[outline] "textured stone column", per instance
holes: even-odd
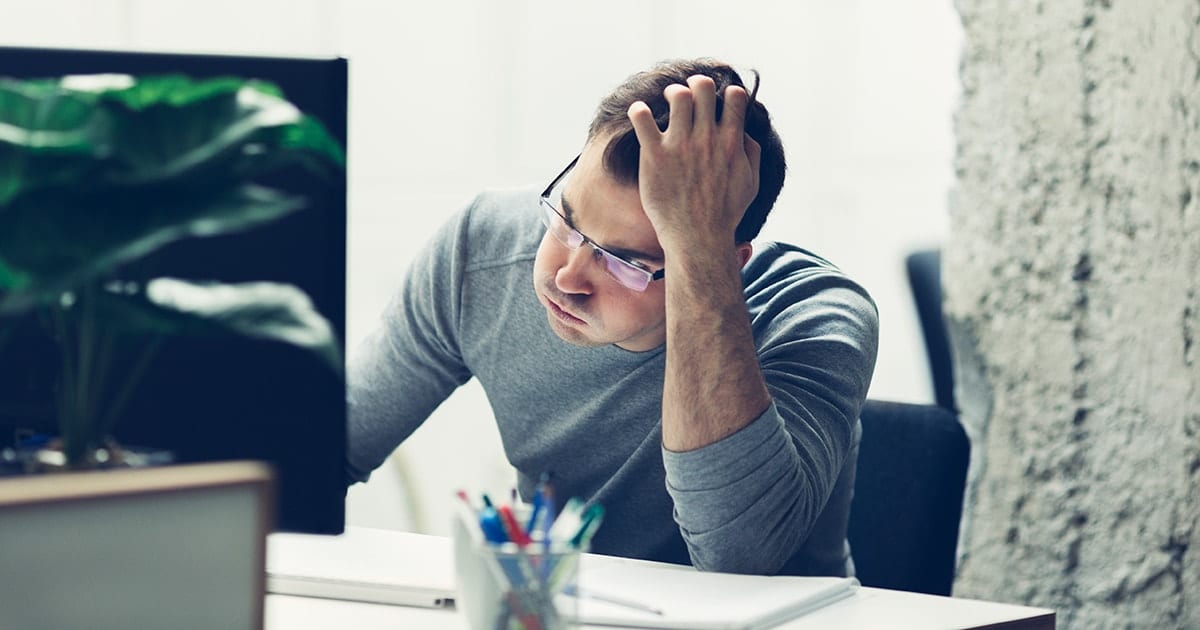
[[[975,446],[956,595],[1056,607],[1061,627],[1200,628],[1200,191],[1200,3],[1196,0],[956,0],[966,33],[961,72],[964,91],[956,123],[958,187],[952,199],[951,238],[944,251],[945,305],[955,353],[958,402]]]

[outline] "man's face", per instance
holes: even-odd
[[[630,351],[646,351],[660,346],[666,339],[664,281],[651,282],[644,292],[628,289],[606,271],[604,263],[587,243],[574,251],[547,232],[543,237],[534,264],[535,291],[546,310],[550,326],[562,340],[581,346],[599,346],[613,344]],[[565,184],[560,210],[573,227],[601,246],[656,271],[663,266],[663,253],[651,224],[643,211],[637,187],[619,184],[603,169],[602,156],[608,137],[602,136],[589,141]]]

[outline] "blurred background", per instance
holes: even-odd
[[[957,102],[961,26],[951,0],[741,0],[609,0],[564,3],[547,0],[449,0],[413,3],[363,0],[0,0],[0,45],[155,51],[346,57],[350,67],[347,341],[350,354],[377,321],[415,251],[440,223],[483,188],[544,185],[580,150],[596,102],[628,75],[667,57],[713,56],[762,74],[761,101],[769,108],[784,142],[790,167],[788,182],[760,238],[793,242],[827,257],[870,290],[881,312],[880,352],[870,397],[911,402],[934,401],[921,333],[903,267],[907,253],[940,244],[948,232],[947,199],[953,183],[953,115]],[[472,382],[450,398],[370,481],[350,489],[347,524],[446,534],[454,488],[506,492],[513,482],[483,392]]]

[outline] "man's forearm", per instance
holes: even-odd
[[[677,253],[668,253],[669,264],[666,291],[667,331],[662,430],[664,447],[672,451],[690,451],[709,445],[739,430],[756,418],[770,405],[770,398],[757,360],[740,274],[741,263],[736,249],[730,243],[724,247],[706,248],[689,247]]]
[[[638,193],[663,249],[665,265],[666,366],[663,400],[663,445],[670,451],[690,451],[712,444],[744,427],[768,407],[770,399],[758,364],[739,271],[750,245],[734,246],[736,228],[757,193],[761,147],[744,132],[749,96],[741,86],[726,86],[723,112],[718,122],[716,86],[711,77],[692,75],[686,83],[667,86],[663,93],[671,108],[667,128],[661,132],[648,105],[639,101],[629,107],[629,117],[640,143]]]

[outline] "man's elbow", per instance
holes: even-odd
[[[791,537],[749,536],[746,531],[737,536],[721,536],[715,531],[702,536],[684,536],[693,567],[702,571],[758,575],[775,575],[780,571],[799,545],[799,541],[791,540]]]
[[[715,553],[700,553],[689,547],[693,566],[700,571],[755,575],[775,575],[780,571],[790,554],[781,553],[777,554],[766,554],[760,549],[752,553],[735,553],[731,552]]]

